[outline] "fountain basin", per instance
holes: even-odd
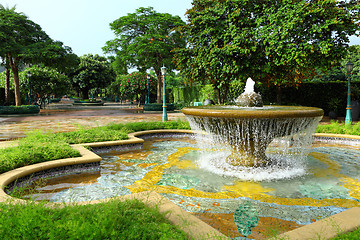
[[[211,216],[215,219],[224,218],[219,227],[228,231],[226,217],[240,205],[246,202],[252,202],[259,213],[260,221],[259,226],[253,230],[253,238],[261,239],[261,222],[270,227],[284,225],[283,231],[288,231],[296,227],[316,221],[315,225],[321,221],[325,224],[320,226],[316,232],[312,226],[306,229],[316,237],[316,233],[324,234],[323,230],[326,226],[327,233],[337,234],[338,230],[331,228],[328,224],[329,220],[318,220],[346,209],[359,206],[359,173],[358,175],[359,139],[355,141],[346,140],[343,135],[322,135],[318,141],[329,141],[330,146],[324,145],[316,146],[307,162],[309,171],[314,173],[298,178],[294,178],[292,182],[285,180],[270,182],[245,182],[234,179],[234,183],[227,177],[208,175],[203,170],[199,169],[204,175],[193,174],[194,167],[189,161],[190,156],[197,157],[192,152],[196,151],[196,145],[188,144],[183,145],[176,140],[173,144],[177,150],[169,150],[168,143],[159,142],[152,151],[145,155],[143,150],[104,154],[102,164],[105,170],[100,173],[105,176],[99,178],[97,172],[93,173],[94,184],[87,186],[86,181],[79,179],[77,186],[72,185],[81,174],[73,174],[73,180],[69,190],[69,194],[59,194],[73,200],[87,201],[91,199],[100,199],[121,194],[120,188],[131,190],[132,193],[150,190],[158,192],[186,210],[192,212],[203,220]],[[145,170],[147,173],[138,181],[127,182],[128,178],[122,172],[129,172],[129,176],[134,176],[134,169],[137,172]],[[340,229],[354,229],[359,223],[357,216],[351,218],[351,209],[345,219],[355,219],[346,222],[346,228]],[[336,146],[332,146],[332,141],[351,144],[340,149]],[[99,185],[104,187],[95,196],[91,196],[91,189],[98,188]],[[127,169],[122,170],[115,166],[128,166],[132,161],[132,165]],[[66,191],[61,184],[54,184],[54,186]],[[305,231],[298,227],[297,232],[303,235]],[[119,173],[109,173],[115,168],[120,170]],[[182,172],[184,177],[180,177],[174,170]],[[239,236],[232,222],[232,230]],[[122,177],[124,181],[112,181]],[[53,190],[47,190],[49,194],[54,195]],[[111,158],[115,153],[117,159]],[[110,143],[102,143],[103,147]],[[122,141],[125,145],[129,141]],[[61,202],[67,200],[59,198]],[[146,149],[148,144],[143,144]],[[338,216],[333,216],[339,221]],[[202,180],[196,182],[196,178]],[[140,135],[145,137],[144,132]],[[213,220],[218,224],[218,220]]]
[[[298,134],[304,134],[309,128],[310,137],[323,115],[323,110],[319,108],[295,106],[275,106],[253,107],[221,106],[203,106],[199,107],[188,107],[181,110],[187,117],[190,123],[192,129],[205,132],[209,134],[215,144],[230,145],[231,153],[227,158],[227,163],[237,166],[259,167],[269,165],[271,162],[265,153],[267,146],[272,142],[274,138]]]

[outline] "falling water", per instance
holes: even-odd
[[[306,174],[306,165],[304,162],[312,143],[312,135],[321,117],[296,118],[282,119],[274,118],[264,119],[234,118],[234,119],[186,115],[192,129],[200,133],[197,136],[197,142],[202,152],[202,156],[198,162],[199,167],[216,174],[227,176],[233,176],[243,180],[264,181],[296,177]],[[250,139],[255,143],[255,152],[257,151],[256,147],[265,147],[267,152],[265,152],[268,163],[266,166],[258,167],[237,166],[230,164],[226,161],[227,157],[231,154],[230,147],[233,143],[237,143],[234,150],[246,154],[243,149],[247,149]]]

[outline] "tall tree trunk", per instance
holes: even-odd
[[[225,86],[224,93],[222,97],[222,104],[225,104],[225,100],[226,102],[228,92],[229,86],[227,83]]]
[[[88,96],[89,90],[86,88],[82,88],[81,91],[83,100],[84,99],[89,99],[89,94]]]
[[[281,88],[279,85],[277,88],[277,96],[276,97],[277,101],[277,105],[281,105],[282,104],[281,97]]]
[[[162,99],[161,97],[162,93],[161,95],[162,85],[162,75],[160,69],[155,69],[155,71],[157,78],[157,103],[161,103],[163,101],[161,101]]]
[[[217,87],[215,87],[216,92],[217,94],[217,98],[218,104],[221,104],[221,92],[219,88]]]
[[[10,93],[10,70],[8,64],[6,64],[5,73],[5,102],[7,105],[10,104],[11,100]]]
[[[18,60],[15,58],[14,60],[12,57],[10,53],[9,52],[8,57],[10,66],[13,73],[14,81],[14,86],[15,98],[15,102],[16,106],[21,106],[21,99],[19,83],[18,66]]]

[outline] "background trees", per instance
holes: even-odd
[[[160,68],[164,66],[169,69],[173,69],[174,67],[172,60],[173,55],[171,51],[173,48],[185,47],[185,38],[182,38],[176,28],[185,24],[180,17],[171,15],[166,13],[158,13],[150,7],[148,8],[139,8],[135,12],[119,18],[110,24],[111,29],[113,30],[116,36],[115,40],[108,41],[103,49],[105,53],[116,53],[115,57],[117,61],[121,62],[128,68],[137,68],[140,72],[144,72],[148,69],[152,68],[155,72],[157,77],[157,102],[160,103],[161,99],[161,85],[162,81]]]
[[[146,73],[136,72],[132,72],[132,73],[125,76],[124,75],[120,84],[120,89],[121,93],[131,99],[136,99],[139,107],[141,103],[145,98],[146,93],[147,95],[147,75]],[[152,80],[150,79],[148,84],[152,85]]]
[[[19,65],[43,63],[47,65],[55,65],[64,67],[64,60],[71,51],[70,47],[66,47],[60,42],[54,41],[42,30],[40,26],[27,18],[23,13],[19,13],[15,11],[15,7],[11,8],[6,8],[0,5],[0,57],[5,60],[5,66],[11,68],[14,78],[15,101],[17,106],[21,105],[21,101],[19,81]]]
[[[20,75],[20,86],[23,94],[27,95],[31,93],[30,99],[33,101],[39,98],[43,101],[51,95],[56,95],[54,96],[60,97],[67,93],[71,86],[70,79],[65,75],[60,73],[53,68],[33,66],[24,70]]]
[[[204,0],[194,0],[192,9],[187,12],[188,23],[182,30],[189,38],[188,46],[176,50],[175,61],[178,67],[187,77],[196,81],[207,81],[212,83],[218,94],[218,102],[223,103],[226,97],[230,81],[245,79],[251,77],[268,85],[275,85],[279,88],[286,86],[296,86],[304,79],[310,78],[315,74],[315,69],[328,69],[339,64],[341,59],[345,56],[349,41],[348,36],[354,35],[359,28],[359,16],[360,2],[354,1],[318,0],[314,1],[298,0],[290,1],[256,0],[252,1],[236,0],[210,1]]]
[[[110,63],[106,58],[98,55],[87,54],[80,57],[80,63],[76,68],[70,75],[74,89],[81,92],[84,99],[89,99],[89,90],[93,88],[106,88],[111,82],[115,81],[116,76]]]

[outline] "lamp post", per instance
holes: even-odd
[[[29,105],[31,105],[32,104],[31,99],[31,73],[29,70],[28,72],[27,76],[28,75],[29,89]]]
[[[163,66],[161,69],[161,71],[163,79],[163,112],[162,121],[166,121],[168,120],[167,116],[167,112],[166,108],[167,108],[166,104],[165,89],[165,80],[166,68]]]
[[[146,99],[145,104],[149,104],[150,103],[149,94],[150,96],[150,91],[149,87],[150,83],[149,85],[150,77],[150,76],[148,73],[147,78],[147,89],[148,91]]]
[[[349,62],[346,64],[346,68],[348,77],[348,87],[347,102],[346,113],[345,124],[352,124],[351,111],[351,89],[350,87],[351,73],[353,69],[354,64],[350,62]]]

